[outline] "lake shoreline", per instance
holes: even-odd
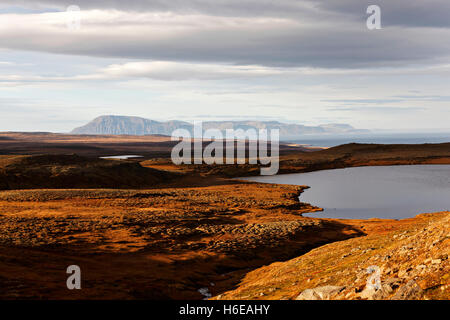
[[[308,186],[299,197],[299,201],[323,208],[323,212],[319,216],[306,213],[303,216],[338,219],[368,219],[372,218],[387,219],[402,219],[412,217],[422,212],[432,212],[449,210],[450,206],[445,197],[450,191],[450,165],[420,165],[370,166],[322,170],[314,172],[294,174],[284,174],[269,176],[238,178],[244,181],[250,181],[262,183],[269,183]],[[383,199],[381,204],[377,199],[379,198]]]

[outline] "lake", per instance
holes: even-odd
[[[135,158],[140,158],[144,156],[136,155],[119,155],[117,156],[111,156],[99,157],[102,159],[116,159],[125,160]]]
[[[363,167],[327,170],[306,173],[242,178],[246,180],[270,183],[301,185],[311,186],[299,196],[301,201],[323,208],[323,212],[304,214],[304,216],[331,218],[354,219],[383,218],[401,219],[411,217],[423,212],[434,212],[450,210],[450,165],[409,165],[405,166],[389,166]]]
[[[450,133],[438,133],[432,134],[428,133],[426,134],[369,134],[353,136],[334,135],[332,136],[327,135],[317,136],[306,136],[302,138],[286,140],[286,141],[298,144],[302,144],[319,147],[332,147],[349,143],[361,143],[384,144],[412,144],[435,143],[442,143],[450,141]]]

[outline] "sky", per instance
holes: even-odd
[[[446,0],[197,0],[70,0],[53,0],[17,1],[2,0],[0,4],[0,131],[40,131],[67,132],[101,115],[127,115],[159,120],[271,120],[308,125],[344,123],[363,129],[409,131],[450,131],[450,1]],[[369,5],[378,5],[380,9],[381,29],[368,29],[367,24]]]

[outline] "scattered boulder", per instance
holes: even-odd
[[[324,286],[318,287],[311,289],[307,289],[302,292],[299,296],[297,296],[296,300],[329,300],[331,299],[345,289],[345,287],[343,286],[335,286],[328,285]]]
[[[434,259],[430,262],[433,264],[441,264],[442,260],[440,259]]]
[[[419,285],[416,281],[412,280],[411,280],[399,288],[395,295],[392,298],[392,300],[411,300],[420,298],[423,292],[422,288]]]
[[[361,299],[372,300],[381,300],[386,299],[387,296],[393,292],[392,288],[389,284],[385,283],[378,289],[377,288],[370,286],[372,287],[366,287],[360,294],[359,292],[359,296]]]

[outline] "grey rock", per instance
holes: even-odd
[[[392,298],[392,300],[411,300],[420,298],[420,297],[423,292],[422,288],[418,285],[416,281],[412,280],[409,281],[409,282],[399,288],[395,295]]]
[[[341,291],[345,289],[345,287],[343,286],[334,286],[329,285],[325,286],[317,287],[316,288],[304,290],[299,296],[297,296],[296,300],[329,300],[340,293]]]

